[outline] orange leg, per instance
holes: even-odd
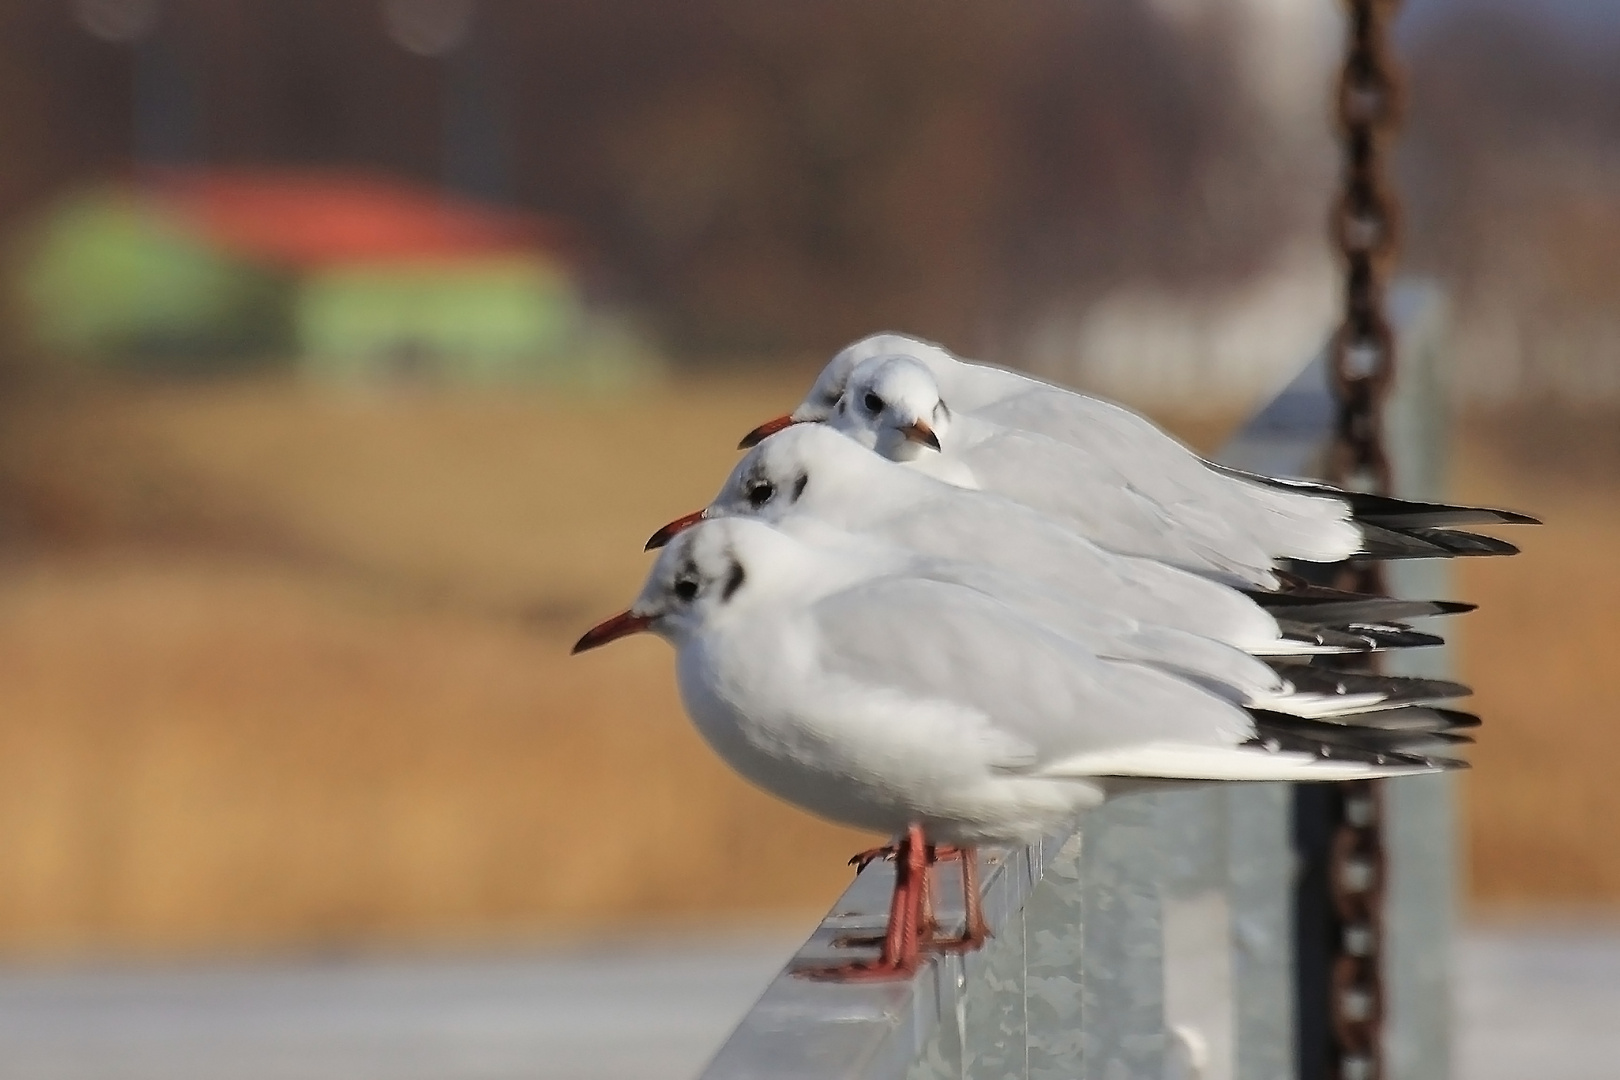
[[[915,973],[920,963],[922,926],[925,900],[929,887],[929,851],[920,826],[912,825],[895,849],[896,878],[887,925],[880,955],[876,961],[858,961],[826,968],[801,970],[799,975],[831,981],[876,981],[908,978]]]
[[[969,847],[951,849],[951,853],[960,861],[965,918],[963,932],[958,938],[939,939],[931,935],[923,944],[927,947],[944,951],[965,952],[977,949],[991,936],[983,917],[977,867],[976,849]]]
[[[960,861],[965,919],[962,935],[951,938],[938,938],[938,926],[933,914],[933,879],[931,873],[923,895],[919,926],[921,946],[925,949],[936,948],[945,951],[971,951],[982,946],[991,935],[983,917],[975,848],[940,845],[929,848],[927,864],[931,867],[935,862]],[[859,853],[849,860],[859,871],[878,859],[894,858],[900,849],[899,844],[873,848]],[[849,944],[869,944],[872,940],[850,939]]]
[[[923,894],[920,921],[920,937],[925,947],[934,940],[938,927],[935,916],[934,879],[930,869],[938,862],[958,858],[961,852],[953,845],[929,845],[926,863],[929,868],[928,885]],[[895,859],[900,845],[890,844],[863,850],[850,858],[849,863],[859,873],[874,861]],[[840,945],[856,947],[880,944],[882,937],[862,936],[849,936],[840,939]]]

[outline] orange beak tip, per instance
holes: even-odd
[[[941,444],[932,429],[925,423],[919,421],[900,429],[906,438],[937,451],[941,451]]]

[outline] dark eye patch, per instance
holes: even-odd
[[[878,394],[868,392],[863,399],[863,403],[868,412],[875,414],[881,412],[884,407],[884,401]]]
[[[808,477],[807,473],[801,473],[797,479],[793,488],[792,501],[797,501],[803,494],[806,488],[808,481]]]
[[[746,579],[746,574],[739,562],[733,562],[728,576],[723,588],[721,596],[722,602],[729,601],[733,595],[744,583]]]

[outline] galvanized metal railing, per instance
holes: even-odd
[[[718,1052],[702,1080],[941,1080],[945,1078],[1044,1080],[1285,1080],[1298,1075],[1300,1033],[1320,1028],[1321,1017],[1301,1017],[1295,893],[1299,856],[1293,844],[1291,785],[1251,783],[1120,797],[1084,817],[1077,830],[1026,848],[980,853],[986,917],[995,936],[977,953],[935,955],[911,981],[882,984],[829,984],[796,977],[791,971],[847,957],[839,939],[880,933],[894,870],[881,860],[865,869]],[[1454,851],[1449,777],[1425,776],[1387,782],[1384,799],[1387,855],[1384,920],[1385,1076],[1390,1080],[1433,1080],[1447,1075],[1449,1063],[1449,947]],[[1441,496],[1443,423],[1436,371],[1443,341],[1443,307],[1433,289],[1407,284],[1392,297],[1404,362],[1386,419],[1398,494],[1421,499]],[[1314,476],[1332,429],[1333,405],[1320,356],[1247,423],[1220,458],[1228,465],[1274,475]],[[1402,595],[1446,596],[1444,563],[1397,563],[1391,580]],[[1392,671],[1444,674],[1444,649],[1398,657]],[[940,919],[961,918],[951,864],[942,865]]]

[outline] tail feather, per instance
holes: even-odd
[[[1440,636],[1397,623],[1374,623],[1352,622],[1337,628],[1344,632],[1362,637],[1372,642],[1374,649],[1378,651],[1409,648],[1438,646],[1444,644],[1444,638]]]
[[[1448,732],[1408,732],[1333,723],[1262,713],[1255,716],[1256,734],[1252,744],[1277,752],[1309,753],[1320,759],[1360,762],[1372,766],[1409,765],[1440,769],[1467,768],[1467,762],[1449,756],[1447,748],[1472,743],[1471,737]]]
[[[1541,520],[1519,512],[1489,507],[1416,501],[1338,488],[1328,484],[1307,480],[1268,477],[1214,464],[1216,470],[1249,482],[1281,490],[1336,499],[1348,504],[1351,514],[1357,521],[1391,528],[1444,527],[1464,525],[1541,524]]]
[[[1395,528],[1441,527],[1523,524],[1540,525],[1540,520],[1528,515],[1502,509],[1407,501],[1388,497],[1354,492],[1349,497],[1353,516],[1358,521]]]
[[[1472,736],[1453,732],[1419,731],[1413,732],[1333,723],[1286,716],[1278,719],[1256,717],[1257,732],[1263,735],[1286,733],[1338,748],[1359,750],[1370,753],[1410,754],[1418,747],[1471,745],[1475,741]]]
[[[1450,732],[1478,727],[1482,720],[1475,714],[1460,710],[1429,705],[1407,705],[1393,708],[1318,717],[1313,719],[1324,723],[1413,732]]]
[[[1364,594],[1314,586],[1304,586],[1280,592],[1245,590],[1246,594],[1260,606],[1280,618],[1296,623],[1315,625],[1340,625],[1352,622],[1383,624],[1398,620],[1455,614],[1474,610],[1477,605],[1464,602],[1433,600],[1413,600]]]
[[[1325,668],[1295,665],[1280,670],[1288,686],[1287,694],[1273,698],[1271,708],[1295,716],[1316,719],[1420,705],[1469,696],[1473,692],[1468,686],[1448,680],[1333,671]]]
[[[1443,644],[1444,638],[1399,624],[1352,623],[1333,626],[1319,625],[1288,619],[1279,619],[1278,623],[1282,636],[1276,655],[1294,655],[1362,653],[1402,648],[1428,647]]]
[[[1517,546],[1494,537],[1458,530],[1435,528],[1415,528],[1406,531],[1408,535],[1443,548],[1450,554],[1458,556],[1493,556],[1518,554],[1520,550]]]
[[[1363,492],[1344,491],[1336,494],[1349,503],[1353,517],[1359,521],[1396,528],[1437,527],[1522,524],[1539,525],[1542,521],[1529,515],[1499,508],[1417,501]]]
[[[1371,525],[1363,525],[1361,529],[1362,535],[1362,545],[1357,555],[1361,557],[1388,559],[1417,558],[1445,558],[1451,553],[1445,546],[1408,533]]]
[[[1510,555],[1520,552],[1517,546],[1493,537],[1452,529],[1423,527],[1397,530],[1364,523],[1361,527],[1363,538],[1361,549],[1355,557],[1388,559]]]

